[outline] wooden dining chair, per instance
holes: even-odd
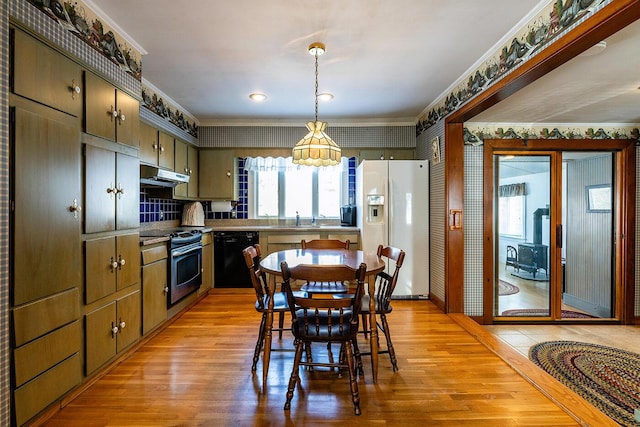
[[[256,296],[256,300],[255,307],[256,311],[262,314],[257,341],[255,347],[251,371],[256,372],[260,353],[263,352],[263,381],[265,386],[269,367],[270,357],[270,351],[279,351],[282,349],[272,349],[270,344],[273,336],[267,336],[267,323],[269,299],[273,297],[273,317],[277,314],[280,316],[279,326],[274,328],[271,331],[278,331],[281,337],[283,331],[291,331],[283,326],[284,314],[289,312],[288,302],[286,294],[281,291],[275,291],[272,296],[267,280],[266,273],[260,268],[261,250],[259,243],[244,249],[243,254],[247,268],[248,268]]]
[[[324,294],[328,295],[337,294],[343,294],[349,292],[349,284],[342,282],[324,282],[308,281],[301,286],[300,290],[306,292],[312,296],[315,294]],[[302,250],[309,249],[349,249],[350,245],[350,240],[343,241],[335,239],[319,239],[307,241],[303,239],[301,243]]]
[[[364,288],[366,265],[362,262],[357,270],[345,265],[300,265],[290,268],[284,260],[281,264],[283,284],[292,318],[291,330],[295,338],[295,357],[286,395],[285,410],[289,410],[295,387],[300,380],[299,366],[317,367],[321,366],[348,370],[355,415],[361,415],[360,402],[356,373],[356,358],[361,366],[357,342],[359,324],[358,320]],[[357,283],[355,293],[350,297],[327,299],[304,297],[297,295],[292,291],[291,284],[292,280],[303,280],[315,282],[328,282],[353,281]],[[302,352],[315,342],[342,344],[341,357],[336,361],[331,358],[324,362],[313,361],[308,350],[306,360],[302,361]]]
[[[398,370],[394,347],[393,347],[389,325],[387,319],[387,314],[392,312],[391,297],[397,283],[399,273],[404,261],[405,255],[404,251],[395,247],[379,245],[377,249],[377,255],[384,259],[386,264],[389,265],[389,260],[393,260],[395,264],[395,268],[392,275],[384,271],[376,274],[375,293],[374,298],[376,318],[379,319],[377,326],[380,331],[384,333],[387,346],[387,350],[379,350],[377,354],[389,354],[394,373]],[[369,332],[370,299],[371,295],[365,294],[362,299],[362,307],[360,312],[362,317],[362,330],[366,337]],[[370,353],[361,353],[364,355],[370,355]]]

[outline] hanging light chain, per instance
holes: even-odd
[[[315,120],[317,123],[318,119],[318,50],[316,47],[315,54],[315,106]]]

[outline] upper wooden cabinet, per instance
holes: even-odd
[[[235,158],[233,150],[208,150],[207,149],[199,151],[199,194],[200,198],[209,199],[236,200],[237,196],[235,190],[236,186],[235,165]]]
[[[397,149],[368,149],[360,150],[358,158],[359,161],[366,160],[412,160],[416,157],[413,149],[403,149],[399,148]]]
[[[181,173],[191,176],[188,184],[180,184],[175,187],[174,192],[174,196],[178,198],[197,198],[199,194],[198,177],[199,172],[198,161],[198,150],[190,144],[176,139],[174,149],[175,149],[174,156],[175,171]]]
[[[85,233],[91,233],[124,229],[135,228],[139,227],[139,165],[138,158],[122,153],[112,151],[89,145],[85,145],[85,198],[84,222]]]
[[[77,117],[82,116],[83,94],[82,69],[79,65],[20,30],[13,30],[14,48],[12,74],[13,92],[20,95]]]
[[[174,166],[174,142],[171,136],[141,121],[140,125],[139,140],[140,150],[139,152],[140,162],[166,169],[173,170]]]
[[[94,74],[85,72],[85,132],[110,140],[137,147],[139,142],[139,102],[135,99]]]

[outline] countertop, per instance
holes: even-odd
[[[313,226],[309,224],[297,226],[293,225],[274,225],[238,224],[228,225],[216,224],[214,225],[207,225],[204,227],[177,227],[181,230],[190,230],[194,229],[201,230],[203,233],[221,231],[243,231],[286,232],[318,232],[322,231],[337,232],[359,232],[359,228],[351,226],[329,225],[321,225]],[[140,230],[140,245],[145,246],[169,241],[169,233],[177,229],[173,227],[171,228],[156,228],[149,230]]]

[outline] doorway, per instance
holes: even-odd
[[[564,147],[547,147],[535,150],[528,144],[523,148],[523,140],[510,147],[506,143],[493,144],[485,142],[485,161],[489,161],[491,172],[485,172],[485,199],[490,198],[491,214],[491,261],[485,293],[492,300],[485,304],[485,318],[490,317],[492,322],[517,321],[618,321],[624,316],[621,309],[624,305],[624,275],[621,271],[625,217],[625,200],[628,196],[621,183],[626,179],[624,148],[609,147],[605,150],[568,150]]]

